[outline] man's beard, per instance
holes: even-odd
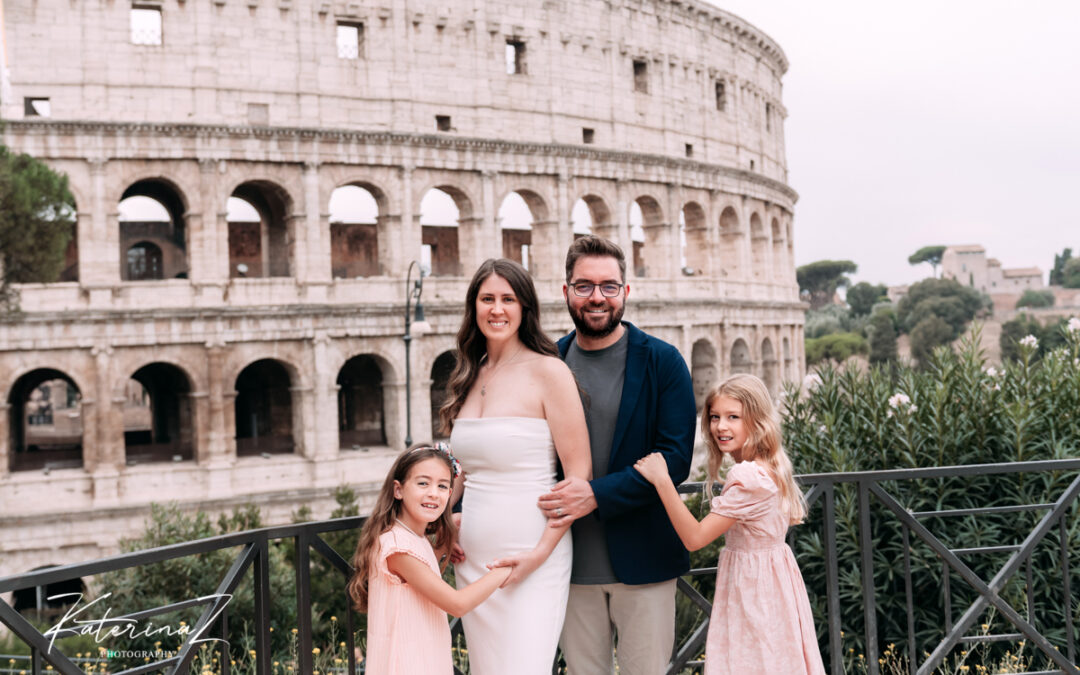
[[[576,328],[580,335],[590,338],[601,338],[606,337],[612,333],[620,324],[625,310],[625,304],[614,310],[610,316],[610,319],[599,329],[594,329],[589,323],[584,314],[589,307],[588,305],[582,306],[577,313],[571,305],[569,299],[567,299],[567,305],[569,313]],[[605,304],[605,307],[611,308]]]

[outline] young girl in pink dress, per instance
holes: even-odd
[[[747,675],[771,673],[825,675],[803,579],[792,552],[783,539],[790,524],[800,523],[807,512],[803,496],[794,480],[792,465],[782,446],[780,428],[767,388],[758,377],[742,374],[729,377],[707,396],[700,426],[708,448],[707,496],[711,498],[711,511],[700,523],[684,504],[671,481],[663,456],[655,452],[638,461],[635,468],[656,487],[671,521],[688,551],[698,550],[726,532],[726,544],[719,557],[715,593],[706,646],[705,675]],[[737,463],[728,471],[721,496],[712,497],[711,482],[720,480],[719,470],[725,455]]]
[[[512,572],[510,567],[497,567],[467,587],[456,590],[442,579],[436,549],[446,558],[456,539],[456,531],[446,507],[460,468],[444,443],[433,446],[418,446],[407,451],[396,460],[383,485],[373,511],[364,526],[352,561],[355,572],[347,587],[357,611],[367,612],[368,626],[366,672],[376,675],[452,674],[451,637],[446,612],[459,617],[473,609],[496,590]],[[434,536],[434,549],[428,536]]]

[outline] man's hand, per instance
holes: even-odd
[[[551,491],[541,496],[538,501],[538,506],[549,519],[549,526],[555,528],[567,526],[575,520],[584,516],[597,508],[597,503],[589,482],[582,478],[572,477],[563,480],[554,485]]]

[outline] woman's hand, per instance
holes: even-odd
[[[670,477],[665,459],[659,452],[654,452],[640,459],[635,463],[634,468],[646,478],[651,483],[655,486],[661,484],[665,479],[670,481]]]
[[[535,550],[526,553],[498,559],[488,565],[489,570],[499,567],[511,567],[512,571],[505,581],[499,587],[504,588],[509,585],[523,580],[540,566],[545,558]]]
[[[449,562],[456,565],[465,561],[466,557],[464,550],[456,540],[449,551]],[[462,514],[459,512],[457,513],[452,513],[451,517],[456,529],[460,532]]]

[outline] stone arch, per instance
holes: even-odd
[[[779,385],[778,368],[778,363],[771,339],[766,337],[762,340],[761,347],[762,373],[762,379],[770,393],[774,395],[777,393]]]
[[[345,278],[379,276],[382,272],[379,262],[379,247],[380,219],[385,220],[388,202],[386,195],[374,184],[364,181],[353,181],[336,187],[331,193],[328,205],[331,252],[331,273],[333,278]]]
[[[117,201],[122,280],[127,281],[180,278],[187,278],[189,272],[187,215],[189,200],[176,183],[164,177],[151,177],[137,180],[126,187]]]
[[[448,434],[444,432],[439,421],[439,411],[446,400],[447,394],[447,388],[451,374],[457,363],[456,350],[443,351],[434,361],[430,373],[431,380],[430,397],[432,426],[431,435],[435,440],[448,438]]]
[[[716,349],[708,339],[702,338],[693,343],[691,357],[691,372],[695,403],[700,413],[709,392],[717,383],[718,371]]]
[[[590,221],[589,229],[592,234],[614,241],[618,239],[616,230],[617,226],[614,220],[612,211],[607,200],[602,196],[594,192],[585,192],[574,203],[574,211],[580,210],[579,203],[584,205],[583,213],[587,215]]]
[[[751,213],[750,220],[751,250],[751,276],[756,281],[769,279],[768,262],[768,236],[764,228],[760,215],[756,211]]]
[[[790,264],[786,257],[786,249],[784,233],[779,221],[775,216],[771,221],[772,258],[773,270],[773,277],[774,281],[782,281],[785,277],[785,273]]]
[[[501,256],[520,263],[527,269],[533,269],[531,250],[533,238],[533,224],[537,222],[535,214],[529,204],[519,192],[510,192],[500,202],[496,218],[497,228],[501,233]]]
[[[436,184],[423,191],[417,210],[421,233],[421,261],[430,271],[432,276],[462,276],[464,272],[461,260],[460,243],[460,229],[462,225],[473,220],[473,201],[463,189],[454,185],[444,184]],[[440,201],[445,202],[448,196],[455,212],[431,214],[425,212],[425,200],[429,205],[427,211],[433,207],[440,208]],[[437,194],[431,195],[434,190]]]
[[[230,193],[230,198],[246,203],[258,217],[241,219],[234,216],[229,216],[228,229],[229,269],[230,277],[266,278],[291,276],[294,266],[296,234],[295,230],[294,201],[289,192],[278,183],[263,179],[255,179],[242,182]]]
[[[749,347],[746,341],[740,337],[733,342],[730,352],[730,370],[731,374],[746,373],[752,372],[752,367],[753,363]]]
[[[65,372],[50,368],[38,368],[22,374],[12,385],[8,395],[9,415],[9,470],[13,472],[57,468],[78,468],[83,466],[83,438],[84,432],[82,416],[81,391],[75,380]]]
[[[786,336],[782,338],[782,354],[783,360],[782,369],[782,378],[786,380],[791,380],[795,379],[795,374],[793,368],[793,362],[790,339]]]
[[[139,463],[192,460],[195,456],[195,431],[198,427],[190,377],[181,367],[162,361],[155,361],[141,367],[132,374],[125,391],[125,402],[123,411],[125,455],[127,463]]]
[[[707,274],[709,267],[709,258],[710,248],[708,244],[706,217],[705,212],[701,205],[694,201],[689,201],[684,204],[681,211],[682,246],[684,273],[691,275]]]
[[[660,262],[661,254],[660,250],[665,224],[661,201],[651,194],[644,194],[633,199],[630,206],[631,238],[633,250],[633,264],[636,276],[641,277],[656,276],[664,267]],[[636,228],[634,222],[637,218],[634,212],[635,205],[640,213],[640,226]]]
[[[387,445],[386,418],[384,387],[387,379],[385,369],[387,365],[382,358],[371,354],[360,354],[351,357],[341,367],[337,376],[338,395],[337,400],[338,410],[339,448],[348,449],[376,445]]]
[[[720,275],[730,280],[740,280],[743,276],[741,251],[742,231],[737,210],[729,205],[722,210],[719,220],[720,239],[718,267]]]
[[[294,400],[293,391],[298,380],[295,376],[295,368],[286,362],[271,358],[266,358],[252,361],[240,371],[235,380],[234,420],[237,456],[250,456],[293,453],[297,446],[296,437],[301,431],[299,401]]]

